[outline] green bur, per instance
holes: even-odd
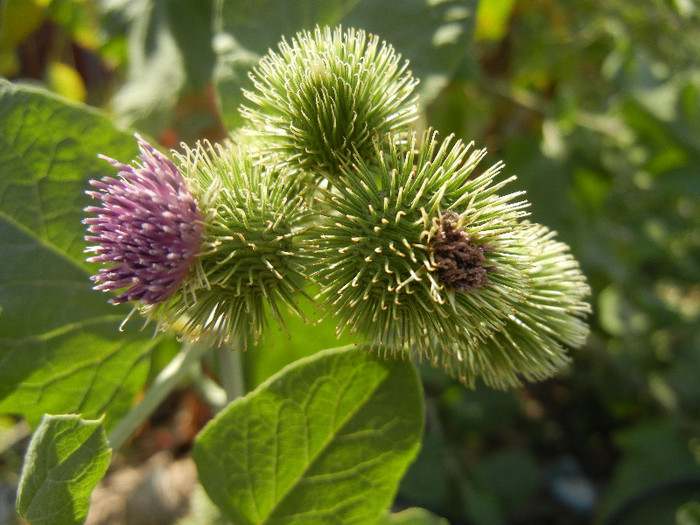
[[[264,139],[279,156],[281,162],[301,169],[315,180],[322,176],[334,179],[339,173],[341,165],[349,161],[354,150],[364,159],[374,155],[373,139],[388,132],[407,128],[408,124],[417,118],[417,104],[413,91],[417,83],[393,48],[361,30],[317,28],[312,32],[300,32],[290,43],[283,39],[277,52],[272,51],[262,59],[251,75],[255,89],[245,93],[250,105],[242,109],[242,115],[250,123],[251,133]]]
[[[581,319],[589,309],[581,299],[589,292],[585,280],[565,245],[556,242],[547,230],[523,220],[528,202],[516,199],[521,193],[501,195],[497,192],[509,181],[494,182],[503,165],[499,163],[477,176],[475,170],[486,151],[473,150],[450,137],[440,143],[435,132],[426,132],[421,140],[414,135],[408,144],[402,136],[390,135],[386,149],[377,144],[378,165],[369,165],[358,156],[344,169],[338,184],[321,199],[327,206],[326,219],[318,231],[316,246],[319,258],[314,275],[321,285],[324,304],[338,321],[338,332],[348,330],[381,354],[430,360],[471,386],[479,375],[490,385],[502,387],[550,375],[568,360],[560,343],[581,346],[587,329]],[[488,283],[459,291],[440,278],[433,245],[448,216],[464,237],[483,247],[483,266],[488,272]]]

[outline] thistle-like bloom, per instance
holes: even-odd
[[[420,143],[415,136],[407,142],[403,136],[391,136],[387,147],[377,146],[378,166],[368,166],[358,155],[352,165],[346,165],[333,191],[327,193],[325,201],[329,208],[316,248],[321,259],[315,271],[327,307],[338,320],[339,332],[348,329],[360,341],[383,353],[431,360],[472,386],[477,375],[493,386],[516,384],[523,378],[539,378],[550,374],[567,359],[560,344],[581,345],[587,329],[581,319],[589,307],[581,299],[589,292],[583,276],[563,243],[557,243],[542,229],[522,220],[528,202],[517,199],[519,192],[500,196],[499,191],[508,181],[494,182],[503,165],[499,163],[475,177],[474,172],[485,150],[469,151],[469,147],[449,137],[441,143],[429,131]],[[548,285],[546,279],[557,280]]]
[[[239,342],[248,335],[258,338],[266,327],[267,311],[282,325],[280,303],[300,314],[296,295],[305,285],[303,247],[294,241],[304,230],[310,218],[302,197],[297,193],[296,180],[278,166],[267,166],[260,161],[260,153],[242,146],[224,145],[213,146],[206,141],[176,156],[191,180],[203,213],[205,226],[201,253],[196,260],[198,281],[188,288],[188,293],[177,296],[162,314],[161,326],[177,324],[190,339],[203,338],[216,345],[235,341]]]
[[[94,245],[86,249],[94,254],[87,261],[106,265],[91,279],[98,283],[93,289],[105,291],[122,291],[109,301],[116,304],[132,301],[147,305],[157,305],[171,296],[187,276],[200,249],[203,229],[201,212],[180,171],[166,156],[156,150],[140,136],[136,135],[141,153],[138,162],[131,166],[104,156],[100,156],[118,170],[118,178],[110,177],[89,181],[98,191],[86,191],[89,195],[102,202],[100,206],[87,206],[85,212],[97,215],[82,221],[88,226],[86,240]]]
[[[339,174],[341,165],[349,161],[354,150],[367,162],[374,154],[373,140],[390,132],[404,130],[417,116],[416,98],[412,93],[417,83],[393,48],[372,35],[368,36],[362,31],[322,28],[317,27],[314,32],[299,33],[289,44],[285,39],[279,46],[279,52],[271,52],[261,60],[251,77],[256,90],[244,93],[252,105],[243,109],[242,113],[252,125],[252,131],[267,139],[274,150],[278,151],[283,162],[311,173],[313,177],[322,176],[332,178]]]

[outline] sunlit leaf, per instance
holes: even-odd
[[[386,513],[376,525],[449,525],[449,522],[445,519],[430,512],[425,509],[419,508],[411,508],[395,513]]]
[[[43,12],[39,5],[33,0],[5,0],[0,7],[0,52],[12,50],[33,32],[39,28],[43,19]]]
[[[53,62],[48,66],[47,77],[47,82],[50,89],[60,95],[74,101],[80,102],[84,102],[86,98],[86,88],[79,73],[71,67],[60,62]]]
[[[676,515],[676,525],[700,525],[700,502],[696,501],[693,501],[682,506],[678,511]]]
[[[480,0],[477,15],[475,38],[479,40],[502,40],[508,28],[508,23],[515,7],[515,0]]]
[[[406,361],[382,360],[350,346],[320,353],[289,366],[244,398],[235,401],[208,424],[198,437],[193,452],[202,484],[210,497],[232,521],[238,524],[269,523],[372,523],[391,502],[402,474],[417,452],[423,425],[422,396],[415,369]]]

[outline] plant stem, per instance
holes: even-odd
[[[242,365],[242,359],[243,343],[236,350],[222,346],[218,351],[220,382],[227,394],[227,399],[229,403],[238,397],[242,397],[245,393],[245,389]]]
[[[121,448],[128,439],[148,418],[167,396],[189,372],[192,366],[196,363],[210,350],[209,346],[197,343],[186,343],[179,354],[173,358],[167,366],[162,370],[137,406],[133,408],[109,435],[109,441],[114,450]]]
[[[193,385],[197,391],[207,403],[214,413],[217,413],[225,407],[228,401],[228,394],[220,385],[203,373],[201,365],[192,368],[189,378]]]

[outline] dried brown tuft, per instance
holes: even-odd
[[[485,252],[494,252],[492,248],[473,243],[470,235],[466,232],[455,227],[457,215],[452,212],[444,212],[437,232],[431,244],[438,277],[446,285],[460,291],[473,291],[483,286],[491,283],[486,273],[495,269],[491,266],[485,266]]]

